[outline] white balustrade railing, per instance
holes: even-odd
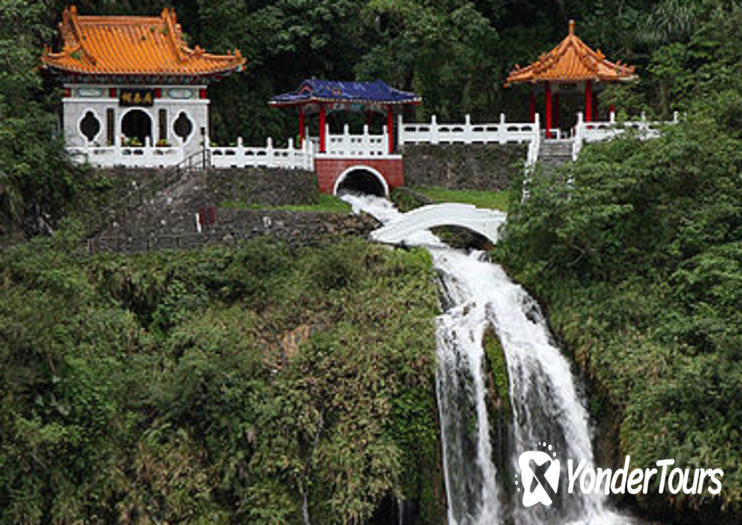
[[[329,134],[329,125],[326,129],[326,150],[325,154],[330,156],[351,157],[379,157],[388,156],[389,141],[386,126],[383,126],[382,134],[370,134],[368,126],[364,125],[362,134],[350,134],[349,127],[346,123],[343,129],[343,134]]]
[[[313,170],[313,158],[310,143],[306,140],[302,148],[296,148],[290,138],[286,148],[273,148],[272,139],[267,139],[266,147],[245,147],[240,137],[236,146],[211,146],[207,148],[211,162],[211,167],[219,168],[264,167]],[[148,139],[146,146],[100,146],[90,143],[84,146],[67,148],[68,153],[74,162],[83,163],[87,161],[91,165],[104,168],[117,166],[151,168],[171,167],[180,164],[186,157],[183,145],[175,146],[151,146]]]
[[[539,152],[541,139],[539,114],[535,114],[535,127],[533,136],[532,140],[528,144],[527,156],[526,163],[526,168],[527,170],[535,165],[538,159]]]
[[[244,147],[242,138],[238,138],[236,146],[215,146],[209,147],[212,167],[219,168],[265,167],[274,168],[299,169],[313,170],[313,161],[310,142],[305,140],[301,148],[294,147],[293,139],[289,139],[287,148],[273,148],[272,138],[268,138],[265,147]]]
[[[314,158],[321,156],[372,158],[398,156],[389,154],[389,137],[385,125],[381,134],[370,134],[368,126],[364,126],[362,134],[351,134],[346,124],[342,134],[331,134],[326,126],[326,153],[320,154],[318,137],[307,137],[300,148],[289,138],[287,148],[274,148],[272,139],[268,138],[265,147],[244,146],[240,137],[235,146],[208,146],[210,165],[215,168],[261,167],[314,170]],[[522,123],[507,123],[503,114],[499,123],[485,124],[471,124],[468,114],[463,124],[438,124],[434,115],[429,123],[404,123],[400,114],[398,122],[398,144],[485,143],[528,143],[526,166],[531,167],[537,162],[541,143],[544,139],[537,114],[534,122]],[[101,167],[117,166],[155,168],[176,166],[187,157],[182,143],[176,146],[152,146],[148,138],[145,146],[101,146],[90,143],[83,146],[66,147],[73,161]],[[635,129],[640,139],[658,138],[664,125],[678,123],[678,112],[670,122],[648,121],[644,116],[638,121],[616,122],[614,113],[605,121],[586,122],[580,111],[573,133],[572,157],[575,161],[585,143],[612,139],[630,129]]]
[[[628,130],[635,130],[640,140],[645,140],[659,137],[663,126],[679,123],[679,112],[674,112],[672,121],[648,121],[643,112],[639,121],[630,121],[616,122],[615,113],[611,112],[608,121],[597,121],[585,122],[583,112],[578,112],[575,128],[572,155],[573,160],[576,160],[579,153],[585,143],[609,140],[618,136]]]
[[[81,163],[87,162],[93,166],[104,167],[124,166],[131,167],[160,168],[174,166],[181,162],[185,158],[183,145],[173,146],[152,146],[148,138],[144,146],[124,146],[120,145],[102,146],[91,143],[81,146],[73,146],[65,148],[74,162]]]
[[[405,123],[399,118],[398,144],[419,144],[462,143],[466,144],[479,143],[516,143],[533,141],[539,127],[537,123],[526,123],[506,122],[504,113],[500,115],[500,123],[472,123],[469,115],[467,114],[463,123],[451,123],[439,124],[435,115],[431,117],[430,123]]]

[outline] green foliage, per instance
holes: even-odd
[[[505,355],[499,339],[492,328],[488,328],[483,337],[483,346],[487,361],[487,367],[491,377],[491,381],[495,391],[494,396],[498,403],[502,405],[504,412],[502,416],[504,420],[508,420],[511,416],[509,380]]]
[[[677,517],[692,511],[699,521],[717,520],[722,512],[726,520],[742,511],[742,475],[739,452],[742,407],[739,389],[742,382],[740,296],[742,221],[742,136],[735,124],[742,99],[737,92],[727,91],[695,103],[685,122],[665,130],[661,138],[641,142],[630,136],[586,148],[578,161],[552,176],[538,176],[532,181],[526,202],[514,197],[499,254],[513,272],[548,305],[552,325],[593,380],[597,395],[618,409],[620,425],[619,451],[644,466],[659,458],[672,457],[681,465],[724,469],[724,488],[720,496],[647,497],[641,503],[656,512],[671,508]]]
[[[44,3],[25,0],[1,0],[0,5],[0,231],[16,229],[25,220],[24,229],[29,233],[36,233],[58,215],[63,203],[74,194],[76,173],[62,153],[61,141],[53,137],[55,118],[52,110],[58,93],[44,90],[36,68],[42,43],[49,40],[53,31],[44,21]]]
[[[438,303],[428,255],[423,250],[392,251],[360,241],[294,251],[261,240],[238,247],[188,252],[87,256],[75,252],[57,238],[34,241],[5,251],[0,266],[0,500],[0,523],[193,521],[202,522],[300,523],[303,498],[313,519],[328,523],[366,523],[385,496],[396,495],[418,501],[425,523],[438,523],[442,514],[434,388],[434,319]]]

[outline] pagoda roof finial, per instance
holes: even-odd
[[[570,19],[569,24],[569,33],[570,35],[574,35],[575,24],[575,20],[574,19]]]

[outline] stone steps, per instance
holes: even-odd
[[[549,172],[568,162],[572,162],[572,153],[573,141],[551,140],[543,140],[540,144],[538,160],[544,171]]]

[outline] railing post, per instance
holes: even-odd
[[[398,137],[397,141],[400,148],[403,146],[404,142],[404,135],[403,118],[403,114],[400,112],[398,115]]]
[[[573,144],[572,149],[572,160],[576,161],[579,153],[581,150],[585,136],[585,132],[586,128],[584,121],[584,117],[582,112],[577,112],[577,122],[575,126],[575,135]]]
[[[244,167],[245,161],[244,142],[242,137],[237,137],[237,146],[235,154],[236,158],[235,160],[240,167]]]
[[[498,143],[503,144],[507,143],[508,139],[508,133],[506,123],[505,114],[500,112],[499,122],[497,128],[497,139]]]
[[[313,168],[313,161],[312,148],[311,144],[309,140],[305,140],[302,144],[302,147],[304,151],[303,157],[304,159],[304,168],[310,172]]]
[[[472,142],[471,129],[471,121],[470,114],[465,114],[463,130],[464,135],[463,140],[465,144],[469,144]]]
[[[271,167],[275,164],[273,145],[272,137],[268,137],[266,140],[266,161],[268,166]]]
[[[287,147],[287,153],[284,162],[284,167],[287,168],[294,169],[295,165],[295,161],[294,158],[295,154],[294,147],[294,142],[293,138],[289,137]]]
[[[615,123],[616,119],[616,116],[615,111],[611,111],[609,115],[609,121],[611,124]]]
[[[534,117],[535,121],[534,122],[534,128],[536,132],[536,136],[540,138],[540,114],[535,112]]]
[[[431,137],[431,144],[438,144],[439,142],[438,131],[437,118],[434,113],[431,117],[430,129]]]

